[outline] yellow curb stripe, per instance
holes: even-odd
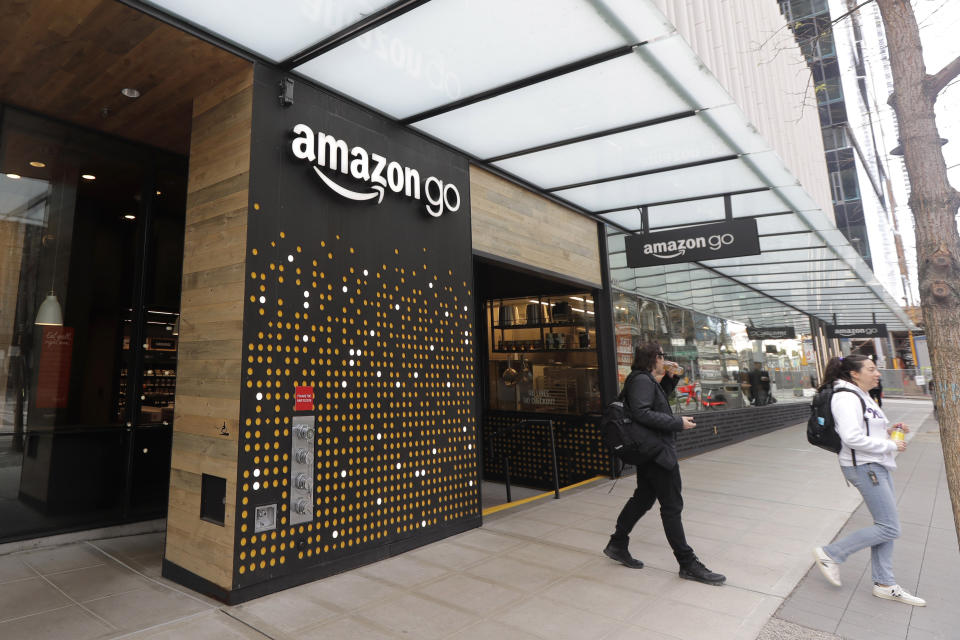
[[[487,508],[482,510],[482,516],[486,516],[507,509],[524,504],[550,496],[554,495],[554,491],[550,491],[538,495]],[[609,476],[599,475],[592,478],[570,485],[560,488],[561,492],[588,484],[600,479],[609,479]]]

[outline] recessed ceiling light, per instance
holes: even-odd
[[[133,214],[125,214],[123,217],[127,220],[135,220],[136,218],[137,217]]]
[[[127,97],[133,99],[140,98],[141,92],[135,88],[128,87],[121,90],[122,94]]]
[[[157,196],[162,195],[162,192],[159,190],[157,190],[156,193]]]
[[[44,162],[36,161],[32,161],[28,163],[30,164],[30,166],[37,168],[43,168],[47,166]]]
[[[92,174],[83,174],[82,173],[81,178],[91,181],[96,179],[96,176]]]
[[[22,177],[18,174],[12,173],[8,173],[7,172],[6,177],[11,179],[16,180],[20,179]]]

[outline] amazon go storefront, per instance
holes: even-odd
[[[601,236],[596,223],[474,165],[466,158],[380,116],[261,64],[199,46],[183,33],[111,1],[81,20],[136,20],[169,45],[157,48],[156,65],[171,51],[188,51],[208,71],[180,89],[186,108],[165,108],[166,101],[120,102],[83,121],[77,108],[2,94],[0,236],[5,247],[0,309],[3,475],[0,544],[120,524],[166,530],[163,575],[228,602],[238,602],[389,556],[481,525],[481,480],[501,477],[511,463],[515,480],[534,485],[569,484],[608,470],[592,416],[602,407],[605,293],[601,290]]]

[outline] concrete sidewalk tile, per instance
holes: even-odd
[[[908,631],[906,638],[906,640],[954,640],[955,636],[953,631],[930,631],[911,627]]]
[[[364,608],[355,613],[354,617],[371,622],[378,627],[389,629],[396,635],[427,640],[442,638],[479,620],[477,616],[460,609],[449,606],[415,594],[407,594],[398,598]]]
[[[187,639],[220,640],[264,640],[264,635],[240,621],[234,619],[222,611],[213,610],[208,613],[199,615],[150,628],[124,636],[124,640],[183,640]]]
[[[601,640],[622,626],[622,622],[594,613],[572,608],[568,605],[546,598],[536,597],[522,602],[508,610],[495,615],[492,619],[520,629],[528,633],[553,640]]]
[[[522,561],[515,558],[501,557],[495,557],[465,570],[466,574],[492,581],[528,593],[541,589],[566,575],[564,571]]]
[[[603,556],[602,550],[606,543],[606,538],[602,544],[594,550],[584,551],[560,548],[541,542],[532,542],[520,547],[509,550],[503,557],[509,557],[563,571],[570,571]]]
[[[292,634],[302,629],[314,626],[342,614],[339,610],[323,604],[306,590],[298,587],[262,597],[229,609],[230,614],[254,627],[262,630],[270,636],[275,636],[277,631],[283,634]]]
[[[343,617],[323,624],[319,626],[302,630],[297,633],[296,640],[396,640],[401,637],[392,633],[388,630],[374,626],[367,622],[353,617]]]
[[[511,627],[499,622],[491,620],[483,620],[478,623],[459,631],[448,637],[449,640],[489,640],[493,638],[500,638],[504,640],[542,640],[541,637],[524,631],[515,627]]]
[[[455,544],[445,540],[423,546],[407,553],[413,558],[452,570],[458,570],[486,560],[492,555],[488,552]]]
[[[145,588],[153,583],[148,579],[111,561],[110,563],[81,569],[77,569],[49,575],[45,577],[60,589],[68,596],[81,603],[91,600],[126,592]]]
[[[632,624],[662,633],[675,635],[686,640],[719,640],[737,638],[741,628],[741,619],[735,616],[713,611],[689,602],[679,602],[665,598],[657,601],[630,619]],[[711,587],[719,590],[725,587]]]
[[[404,587],[411,587],[432,580],[449,573],[447,569],[419,560],[407,554],[400,555],[372,564],[363,567],[357,570],[360,574],[389,582]]]
[[[778,618],[797,625],[832,634],[835,633],[842,617],[842,614],[836,618],[827,617],[823,613],[801,609],[793,605],[788,603],[776,614]]]
[[[138,630],[212,609],[211,607],[187,595],[153,584],[144,588],[85,602],[84,607],[124,632]]]
[[[29,615],[61,608],[73,603],[59,591],[42,578],[37,577],[28,579],[0,584],[0,621]]]
[[[493,554],[498,554],[524,544],[524,541],[504,533],[491,530],[481,527],[457,535],[448,539],[451,543],[487,552]]]
[[[637,570],[626,567],[605,558],[606,562],[597,563],[582,567],[577,571],[576,575],[635,593],[641,596],[648,595],[664,596],[669,594],[676,589],[691,583],[679,578],[676,569],[664,570],[647,565],[642,570]]]
[[[543,538],[545,542],[571,547],[586,552],[602,551],[609,539],[609,534],[586,530],[573,527],[561,527]]]
[[[5,556],[0,556],[0,583],[10,582],[27,578],[35,577],[36,573],[24,562],[16,555],[7,555]]]
[[[42,575],[91,567],[105,564],[108,560],[106,556],[94,549],[82,544],[72,544],[64,546],[14,554]]]
[[[709,610],[742,618],[748,618],[758,611],[769,609],[773,603],[773,611],[779,606],[783,599],[752,591],[728,586],[720,588],[682,579],[679,585],[663,596],[668,599],[679,602],[695,602],[699,606]]]
[[[836,633],[846,640],[903,640],[906,634],[906,629],[900,631],[888,632],[877,629],[873,626],[862,627],[849,621],[846,618],[837,625]]]
[[[54,610],[0,622],[0,638],[7,640],[61,640],[65,638],[72,640],[90,640],[103,637],[115,630],[77,605],[71,605]]]
[[[621,620],[626,620],[640,609],[650,605],[657,597],[641,594],[633,591],[621,589],[615,586],[577,576],[570,576],[542,591],[540,596],[589,612],[595,612]]]
[[[484,523],[483,528],[490,531],[529,537],[530,538],[541,538],[561,528],[561,525],[559,525],[531,518],[523,517],[524,513],[520,514],[514,514],[505,518],[498,518]]]
[[[398,596],[405,592],[400,588],[361,574],[357,570],[332,576],[297,587],[305,596],[322,604],[345,611],[351,611],[368,605],[372,603],[379,602]]]
[[[485,580],[462,574],[454,574],[419,588],[418,592],[432,598],[469,611],[475,614],[484,616],[524,597],[524,592],[509,587],[500,581]]]
[[[640,639],[645,640],[686,640],[678,636],[655,631],[641,627],[631,625],[620,629],[612,635],[608,636],[603,640],[636,640]]]

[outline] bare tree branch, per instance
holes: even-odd
[[[955,78],[960,74],[960,55],[935,74],[927,77],[925,84],[930,96],[934,98]]]

